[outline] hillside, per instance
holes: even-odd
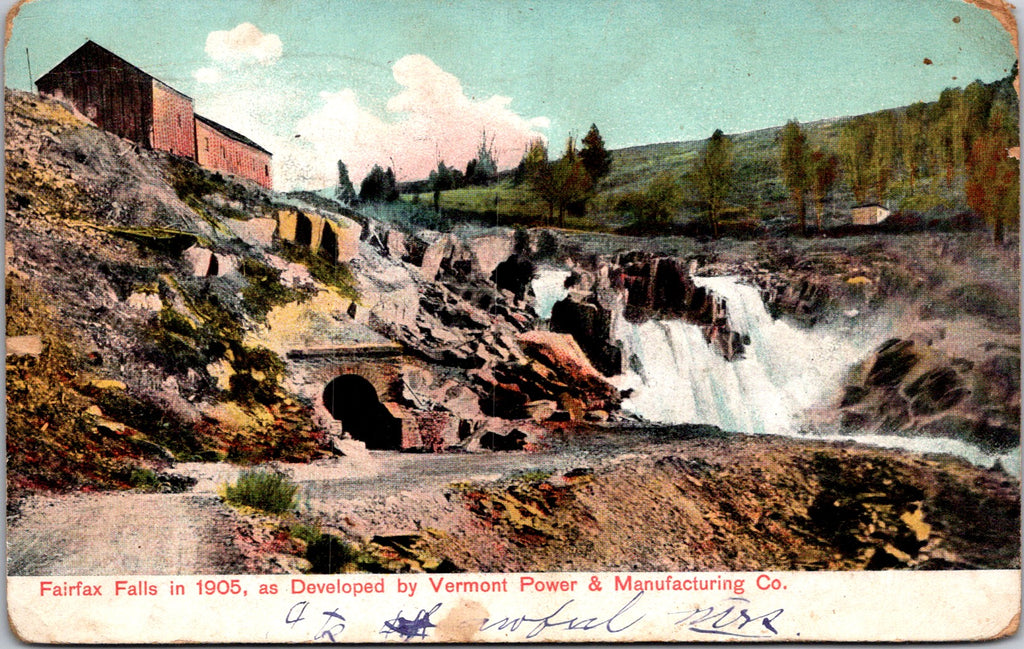
[[[515,427],[514,448],[534,434],[531,421],[514,424],[483,413],[499,385],[515,400],[560,397],[587,409],[608,410],[619,400],[616,391],[583,362],[565,337],[523,339],[536,317],[526,298],[532,265],[522,260],[511,230],[471,231],[457,237],[409,226],[404,229],[328,204],[309,196],[282,196],[202,169],[187,160],[147,150],[99,130],[55,101],[10,90],[6,94],[7,215],[8,471],[11,493],[45,489],[120,488],[183,488],[160,471],[177,461],[298,462],[343,454],[342,426],[372,448],[439,449],[485,443],[499,446]],[[332,378],[353,370],[341,361],[333,374],[317,365],[323,352],[360,359],[358,370],[375,380],[366,398],[323,396]],[[412,361],[414,378],[403,377],[382,360],[405,352]]]
[[[1018,100],[1012,85],[1016,70],[1005,78],[988,84],[975,82],[964,88],[947,89],[936,101],[883,110],[864,115],[830,118],[800,125],[808,148],[838,155],[841,165],[838,181],[830,188],[824,201],[825,223],[832,229],[849,223],[850,207],[869,201],[880,202],[908,216],[896,230],[924,226],[945,228],[956,215],[966,215],[953,227],[962,228],[967,221],[982,228],[982,217],[970,213],[965,186],[972,141],[989,132],[1007,133],[1014,143]],[[676,181],[680,195],[669,220],[654,230],[703,235],[704,209],[687,179],[708,140],[647,144],[612,151],[611,172],[594,187],[585,216],[569,215],[566,226],[586,230],[615,231],[632,226],[631,216],[616,209],[623,196],[644,190],[653,179],[664,173]],[[795,208],[780,165],[780,126],[726,135],[732,143],[733,181],[726,202],[726,219],[734,224],[727,232],[741,236],[781,231],[792,225]],[[510,174],[504,174],[490,187],[469,186],[442,192],[440,204],[445,220],[535,224],[544,222],[548,210],[527,184],[516,185]],[[405,199],[425,211],[433,210],[433,196],[422,183],[408,183]],[[553,145],[552,157],[560,151]]]

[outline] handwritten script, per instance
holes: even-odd
[[[439,603],[429,610],[422,609],[412,618],[403,617],[403,611],[399,611],[393,618],[385,622],[380,632],[384,636],[396,635],[407,641],[417,638],[426,639],[429,629],[436,627],[429,617],[441,608],[443,604]]]
[[[521,629],[528,630],[524,638],[536,638],[548,630],[555,629],[574,631],[590,631],[602,629],[612,634],[619,633],[631,627],[644,618],[644,613],[634,618],[627,612],[642,599],[644,592],[639,592],[613,615],[609,617],[600,616],[590,617],[588,612],[576,613],[572,610],[576,600],[570,599],[546,615],[512,615],[497,619],[485,619],[480,628],[481,631],[494,630],[516,632]],[[581,608],[586,604],[579,604]],[[631,617],[631,621],[625,621]]]
[[[747,606],[751,601],[740,597],[732,597],[715,606],[700,607],[690,610],[670,613],[674,616],[679,616],[674,625],[684,627],[688,630],[697,633],[722,635],[740,638],[769,638],[779,634],[773,623],[783,614],[784,609],[780,608],[759,614],[751,613]]]

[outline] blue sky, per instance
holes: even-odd
[[[533,2],[513,0],[359,2],[338,0],[34,0],[21,8],[5,55],[6,86],[26,89],[29,82],[24,48],[29,50],[36,79],[89,37],[194,98],[197,111],[245,133],[274,152],[277,188],[330,183],[336,158],[346,159],[357,181],[373,161],[396,166],[400,178],[419,176],[440,158],[461,167],[474,152],[484,128],[494,140],[503,167],[516,163],[526,140],[543,135],[558,149],[570,131],[581,136],[594,121],[611,147],[707,137],[715,128],[737,132],[800,120],[861,113],[936,97],[942,88],[1004,77],[1015,57],[1008,35],[990,14],[958,0],[776,0],[759,2],[726,0],[552,0]]]

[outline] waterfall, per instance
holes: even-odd
[[[770,317],[757,288],[744,284],[738,277],[692,277],[693,281],[726,302],[730,329],[750,337],[741,357],[728,362],[704,337],[701,327],[676,320],[630,323],[618,312],[613,325],[613,336],[620,342],[628,370],[613,380],[618,388],[632,390],[631,396],[623,401],[622,408],[656,424],[705,423],[730,431],[830,440],[852,440],[869,445],[921,453],[950,453],[981,466],[992,466],[997,459],[1009,473],[1020,475],[1020,448],[1001,454],[989,453],[961,440],[872,434],[810,434],[801,430],[802,416],[808,409],[832,401],[846,371],[892,334],[891,323],[876,327],[862,323],[855,327],[806,329]],[[549,318],[553,304],[568,294],[563,285],[569,272],[543,268],[533,282],[538,314]]]
[[[569,291],[563,286],[571,274],[571,271],[549,268],[538,268],[531,285],[535,296],[535,311],[541,319],[549,319],[553,308],[556,303],[565,298]]]
[[[694,282],[726,302],[730,327],[751,338],[742,356],[729,362],[705,341],[701,327],[676,320],[630,324],[620,317],[616,325],[626,358],[635,358],[621,387],[634,389],[632,396],[623,403],[623,408],[656,423],[705,423],[740,432],[782,434],[797,434],[800,413],[828,398],[839,383],[843,372],[858,361],[869,348],[847,337],[811,330],[803,330],[769,315],[756,288],[740,283],[737,277],[694,277]]]

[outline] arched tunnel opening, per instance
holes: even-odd
[[[400,449],[402,440],[401,422],[391,414],[380,400],[375,389],[371,383],[361,376],[353,374],[348,374],[337,377],[328,383],[323,392],[323,403],[332,416],[341,422],[344,430],[355,439],[363,442],[368,449],[387,450]]]

